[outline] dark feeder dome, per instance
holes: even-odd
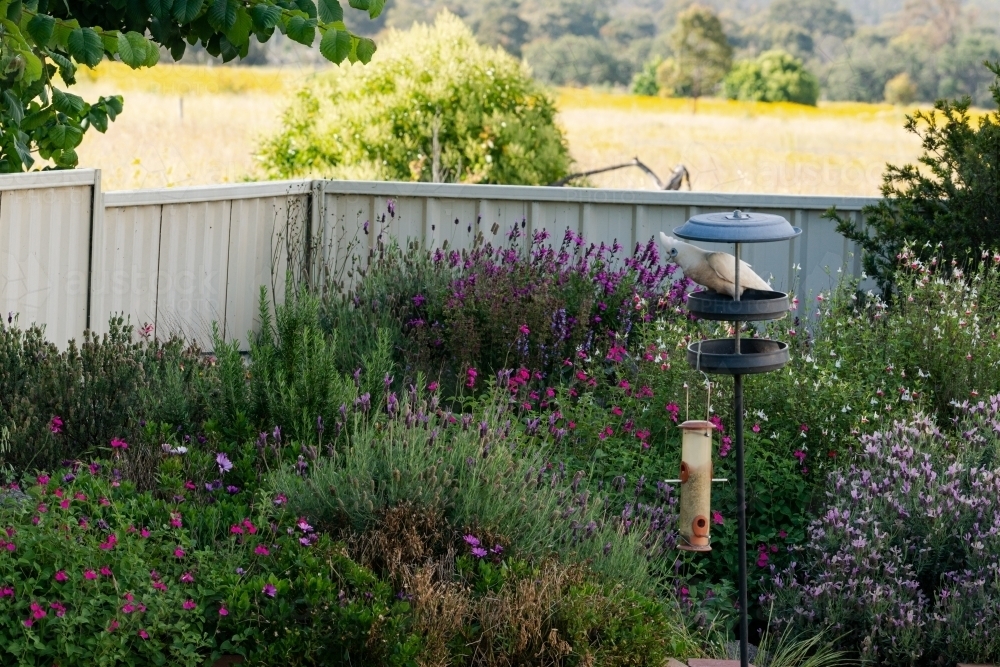
[[[687,350],[687,360],[692,367],[706,373],[732,375],[734,382],[734,397],[733,402],[735,446],[737,512],[739,544],[739,630],[741,667],[749,667],[748,621],[746,492],[745,477],[743,375],[771,372],[782,368],[789,360],[788,346],[785,342],[756,338],[741,338],[741,322],[781,319],[789,312],[788,294],[781,292],[746,289],[737,299],[707,289],[689,295],[687,305],[689,312],[703,319],[734,322],[736,335],[732,338],[691,342]],[[801,229],[791,226],[785,218],[777,215],[747,213],[737,210],[729,213],[712,213],[696,215],[674,230],[674,236],[690,241],[735,244],[736,283],[739,287],[740,247],[742,243],[760,243],[789,240],[801,234]],[[695,538],[684,544],[684,533],[692,532],[698,538],[698,516],[691,531],[685,531],[682,526],[680,548],[691,551],[709,551],[707,531],[703,533],[704,547]],[[685,503],[685,464],[682,451],[682,479],[681,506]],[[691,476],[691,469],[689,465],[686,472]]]
[[[744,212],[737,210],[729,213],[708,213],[694,216],[673,232],[676,237],[691,241],[736,244],[736,257],[739,258],[739,245],[745,243],[760,243],[788,240],[801,234],[802,230],[792,226],[783,216]],[[768,372],[782,368],[789,359],[787,343],[757,339],[732,339],[693,342],[688,346],[687,358],[692,367],[706,372],[732,375]],[[711,290],[702,290],[689,295],[687,306],[690,313],[702,319],[739,322],[772,320],[784,318],[789,311],[788,294],[781,292],[746,289],[738,300]]]

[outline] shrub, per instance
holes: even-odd
[[[1000,395],[985,402],[963,405],[967,412],[961,437],[945,437],[928,418],[894,425],[891,429],[862,438],[863,453],[858,463],[829,477],[827,507],[811,525],[808,542],[794,553],[797,563],[774,574],[774,588],[767,598],[776,603],[776,621],[801,627],[830,626],[844,647],[859,652],[863,664],[945,664],[963,661],[993,662],[1000,658],[1000,639],[994,631],[1000,624],[1000,448],[997,425]]]
[[[521,63],[500,49],[488,49],[477,44],[470,30],[455,16],[443,12],[433,26],[417,25],[407,32],[389,32],[371,64],[319,75],[300,91],[291,107],[285,112],[282,132],[264,142],[260,157],[269,175],[278,178],[310,176],[448,182],[526,184],[537,185],[553,182],[566,175],[570,161],[566,143],[556,123],[554,102],[531,78]]]
[[[916,99],[918,92],[916,85],[911,78],[908,73],[904,72],[895,76],[886,83],[884,91],[884,98],[887,103],[898,105],[907,105],[912,103]]]
[[[654,58],[644,64],[640,71],[636,72],[633,76],[630,87],[630,92],[637,95],[652,96],[658,95],[660,91],[660,87],[658,82],[656,73],[658,68],[662,61],[662,58]]]
[[[819,96],[819,83],[815,76],[808,72],[800,60],[781,50],[772,50],[762,54],[755,59],[738,62],[723,80],[723,94],[730,99],[770,102],[791,102],[815,106]]]
[[[827,215],[838,221],[837,230],[862,248],[865,271],[884,288],[891,288],[896,259],[909,243],[918,259],[927,262],[933,256],[959,259],[965,265],[975,266],[981,259],[981,253],[995,245],[1000,223],[1000,161],[991,157],[1000,154],[1000,63],[987,65],[996,77],[991,90],[998,109],[981,117],[976,127],[968,113],[972,101],[967,97],[957,101],[939,100],[933,112],[918,111],[907,117],[905,129],[920,138],[924,151],[917,165],[887,166],[881,190],[884,199],[863,209],[864,224],[838,216],[833,209]]]

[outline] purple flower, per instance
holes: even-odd
[[[472,547],[477,547],[481,544],[479,539],[473,535],[469,534],[463,538],[466,543]]]
[[[232,470],[233,466],[232,462],[228,458],[225,453],[221,452],[217,454],[216,459],[221,474],[224,474]]]
[[[275,586],[270,583],[266,583],[261,591],[266,595],[273,598],[276,596],[277,590]]]
[[[481,547],[473,547],[471,550],[472,555],[476,556],[478,558],[483,558],[489,555],[487,551]]]
[[[412,300],[414,305],[418,307],[422,306],[426,301],[426,298],[421,294],[417,294]]]

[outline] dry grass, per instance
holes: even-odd
[[[788,104],[743,103],[711,99],[700,100],[695,110],[689,100],[650,98],[567,88],[558,92],[560,119],[566,131],[574,159],[582,171],[638,157],[664,178],[681,162],[691,171],[693,189],[706,191],[860,195],[876,195],[885,163],[912,162],[919,153],[919,141],[902,129],[905,110],[890,106],[849,103],[824,104],[817,108]],[[82,166],[102,168],[105,190],[212,184],[252,179],[259,173],[252,154],[259,138],[276,130],[289,95],[313,70],[309,67],[280,69],[162,65],[137,73],[117,63],[104,63],[94,71],[82,73],[78,92],[88,98],[119,92],[125,95],[125,112],[104,136],[91,131],[79,150]],[[651,189],[651,181],[635,168],[591,178],[599,187]]]

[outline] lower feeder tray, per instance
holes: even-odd
[[[782,292],[747,289],[743,293],[740,301],[735,301],[732,297],[712,291],[698,291],[689,295],[687,305],[688,311],[702,319],[732,321],[757,321],[779,319],[784,317],[789,311],[788,295]]]
[[[736,354],[735,339],[717,339],[691,342],[687,349],[687,360],[692,367],[710,373],[737,375],[743,375],[768,372],[782,368],[789,360],[788,345],[784,342],[755,338],[740,339],[740,354]]]

